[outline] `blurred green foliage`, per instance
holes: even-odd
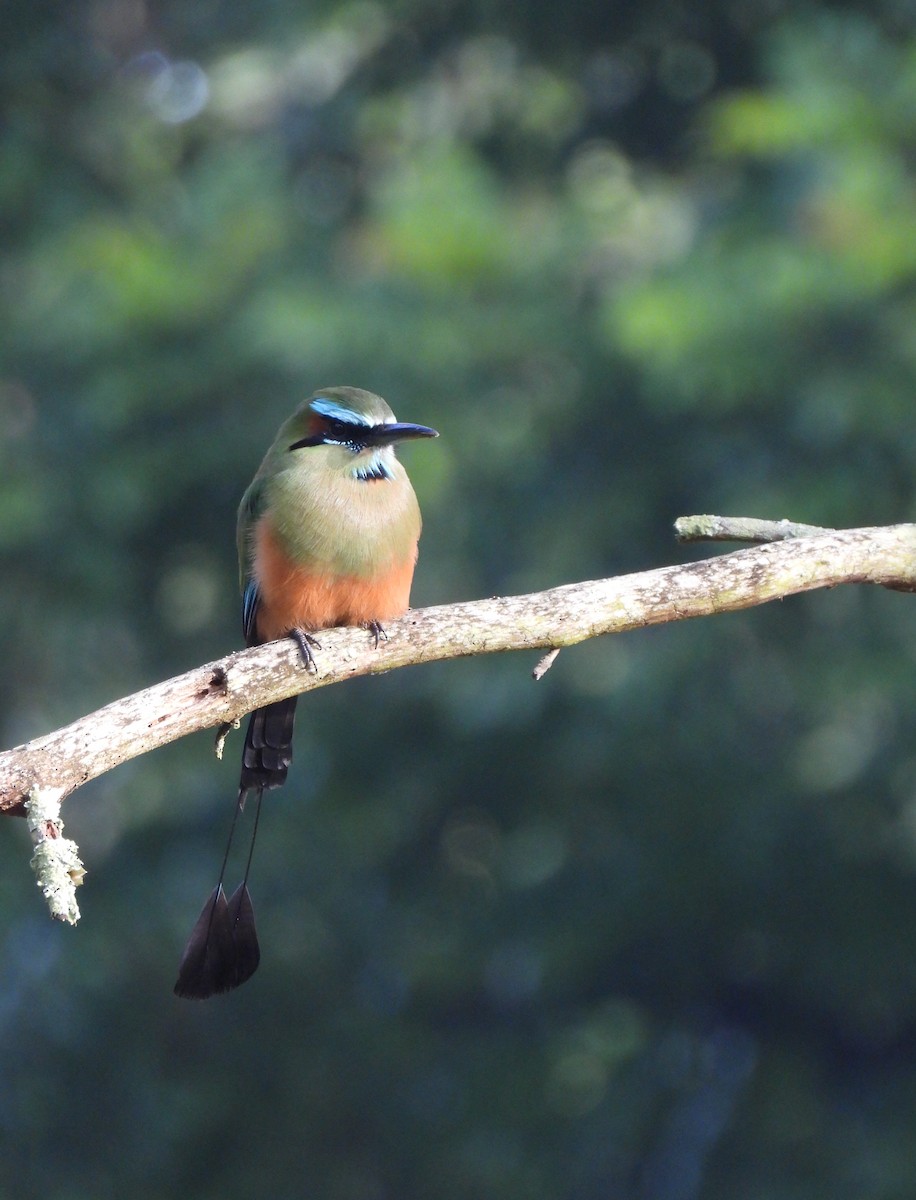
[[[678,560],[669,525],[680,513],[718,511],[842,526],[913,520],[916,448],[912,392],[916,356],[916,19],[905,3],[533,4],[336,3],[104,0],[70,6],[9,0],[0,58],[0,294],[0,515],[3,744],[11,745],[239,645],[234,507],[282,418],[314,387],[344,382],[382,392],[401,418],[436,425],[440,441],[404,452],[426,518],[415,605],[530,589]],[[170,995],[182,940],[213,880],[235,793],[237,742],[217,764],[203,734],[124,766],[75,795],[65,813],[90,869],[77,930],[52,928],[30,879],[25,829],[8,820],[0,846],[0,1091],[4,1112],[0,1197],[320,1196],[325,1200],[624,1200],[897,1198],[916,1191],[916,766],[913,706],[916,615],[910,596],[846,588],[758,610],[566,650],[538,686],[520,657],[450,663],[325,691],[303,702],[291,783],[267,802],[253,884],[265,956],[257,977],[237,993],[196,1007]]]

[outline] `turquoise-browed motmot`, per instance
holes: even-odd
[[[363,625],[379,640],[383,623],[407,612],[421,526],[419,507],[406,472],[395,456],[393,444],[404,439],[436,436],[436,431],[421,425],[398,423],[386,402],[373,393],[350,387],[331,387],[316,392],[283,424],[240,504],[237,532],[245,641],[250,646],[287,636],[294,637],[307,668],[313,667],[314,632],[334,626]],[[242,882],[228,900],[222,885],[229,851],[228,845],[217,885],[204,907],[182,955],[175,993],[200,999],[239,986],[257,970],[260,954],[247,882],[252,855],[250,851]],[[252,712],[244,744],[238,799],[232,829],[250,791],[257,794],[252,849],[263,791],[283,784],[292,758],[292,735],[297,696],[293,696]]]

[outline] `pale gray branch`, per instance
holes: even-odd
[[[745,517],[729,517],[709,515],[695,515],[676,519],[674,525],[677,541],[684,543],[698,541],[740,541],[760,544],[828,533],[838,532],[829,528],[792,522],[786,519],[776,521]]]
[[[338,629],[322,632],[318,675],[305,673],[293,642],[283,641],[235,653],[117,701],[57,731],[0,754],[0,810],[21,812],[24,801],[36,787],[53,788],[64,797],[82,784],[121,763],[189,733],[236,720],[250,710],[281,698],[358,676],[431,661],[512,650],[556,650],[603,634],[620,633],[656,624],[738,610],[797,593],[844,583],[870,583],[907,589],[916,588],[916,525],[900,525],[821,533],[762,545],[711,559],[608,579],[571,584],[529,595],[497,598],[414,611],[388,626],[389,639],[374,649],[372,637],[361,629]]]

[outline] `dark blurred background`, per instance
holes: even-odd
[[[383,393],[401,418],[437,426],[439,442],[403,449],[427,522],[412,600],[417,607],[639,570],[712,552],[673,544],[675,516],[710,511],[854,527],[916,518],[916,7],[906,0],[834,4],[760,0],[528,3],[493,0],[46,3],[6,0],[0,49],[0,455],[0,744],[13,745],[241,645],[234,542],[235,506],[283,417],[314,388],[343,382]],[[24,822],[0,822],[0,1194],[25,1199],[305,1197],[327,1200],[891,1200],[916,1195],[916,603],[911,595],[847,587],[748,612],[587,643],[564,653],[539,685],[526,655],[452,662],[320,691],[301,702],[295,771],[266,805],[252,883],[265,957],[252,983],[200,1006],[172,997],[178,953],[216,873],[235,794],[240,735],[218,764],[207,732],[126,765],[71,797],[64,814],[89,868],[76,929],[53,925],[33,884]]]

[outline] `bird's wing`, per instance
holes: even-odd
[[[242,497],[237,516],[237,546],[241,591],[245,591],[251,572],[251,539],[255,525],[263,510],[264,504],[264,479],[259,471]]]
[[[242,603],[243,630],[246,644],[250,646],[256,643],[256,619],[260,601],[260,593],[256,582],[252,576],[251,555],[252,532],[262,511],[264,490],[263,478],[259,472],[245,493],[239,507],[237,526],[237,544],[240,580],[243,598]]]
[[[260,604],[260,591],[255,579],[249,579],[244,590],[242,604],[243,635],[247,646],[257,645],[259,641],[256,631],[256,622],[257,614]]]

